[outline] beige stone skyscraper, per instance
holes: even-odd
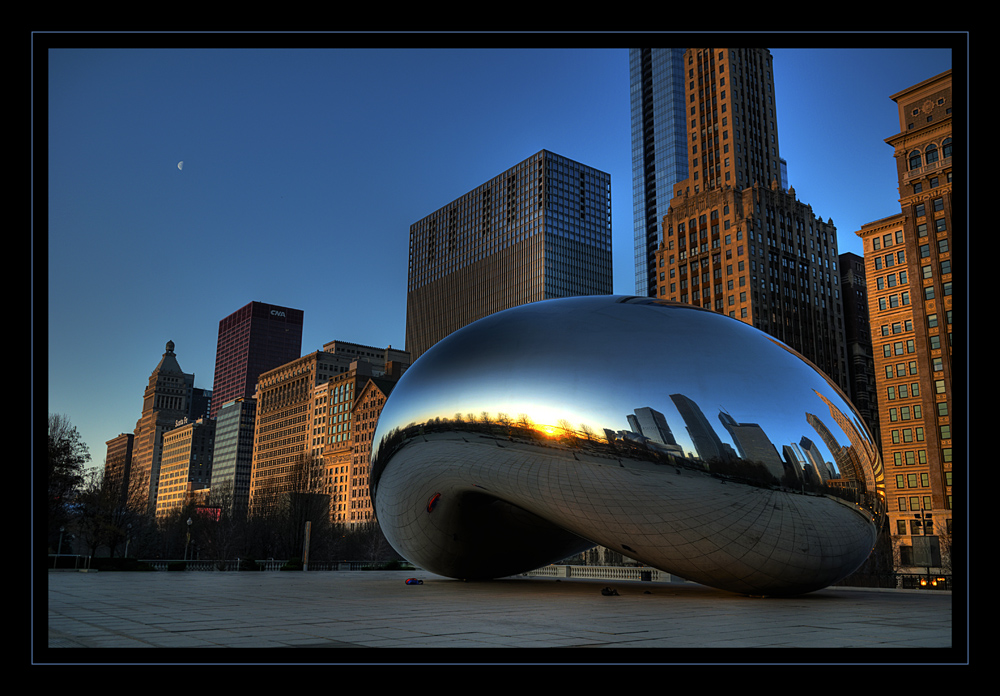
[[[142,414],[137,423],[134,433],[133,453],[129,487],[132,505],[154,509],[156,503],[163,434],[175,427],[177,421],[189,416],[195,374],[184,373],[179,366],[172,341],[168,341],[160,361],[152,373],[144,393]]]

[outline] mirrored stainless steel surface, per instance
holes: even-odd
[[[543,301],[496,313],[457,331],[419,358],[401,378],[382,410],[373,442],[371,492],[377,518],[390,543],[405,557],[429,571],[456,578],[502,577],[536,568],[598,544],[685,579],[734,592],[773,595],[809,592],[829,585],[856,570],[872,551],[884,512],[884,481],[878,451],[862,420],[838,387],[802,356],[761,331],[729,317],[690,306],[637,297],[599,296]]]

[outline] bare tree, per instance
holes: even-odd
[[[118,556],[119,548],[124,555],[128,525],[135,516],[123,503],[122,489],[126,484],[106,476],[103,469],[91,469],[86,472],[83,483],[75,498],[75,509],[78,533],[88,549],[91,557],[96,555],[99,548],[106,547],[110,557]]]
[[[245,548],[247,515],[245,506],[238,504],[233,482],[231,480],[212,487],[207,502],[208,506],[218,511],[217,516],[201,527],[200,544],[202,549],[210,557],[220,562],[240,556],[247,557]]]
[[[70,522],[72,497],[84,479],[84,466],[90,459],[89,451],[76,429],[65,415],[49,414],[48,419],[47,457],[48,527],[49,544],[53,547],[53,540],[59,536],[59,529]]]

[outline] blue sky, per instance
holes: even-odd
[[[135,427],[146,383],[170,339],[175,343],[178,362],[199,387],[212,388],[218,321],[254,299],[304,310],[303,355],[333,340],[403,348],[409,225],[543,148],[612,174],[614,292],[634,292],[628,48],[568,49],[82,49],[50,49],[48,56],[47,155],[48,191],[35,191],[36,200],[48,200],[48,230],[36,228],[36,272],[47,273],[47,308],[36,307],[37,321],[48,321],[48,412],[67,414],[91,449],[92,465],[103,465],[106,441]],[[862,252],[855,232],[862,224],[898,212],[895,164],[885,139],[900,130],[893,93],[952,67],[950,49],[773,49],[780,149],[798,197],[838,227],[840,251]]]

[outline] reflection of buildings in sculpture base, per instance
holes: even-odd
[[[853,404],[878,442],[880,435],[878,416],[878,404],[871,328],[868,305],[868,292],[863,257],[849,252],[840,254],[840,267],[845,323],[845,337],[848,353],[848,367],[851,390],[849,395]]]
[[[952,433],[952,239],[955,223],[952,214],[952,79],[950,70],[892,95],[898,107],[900,132],[885,140],[894,150],[902,212],[864,225],[857,233],[863,240],[877,387],[882,456],[886,471],[889,526],[900,567],[921,571],[947,563],[951,533],[953,452]]]
[[[725,427],[729,432],[736,444],[740,457],[746,460],[762,463],[776,479],[780,480],[784,474],[784,466],[777,451],[760,426],[755,423],[738,423],[728,413],[720,412],[719,417]]]

